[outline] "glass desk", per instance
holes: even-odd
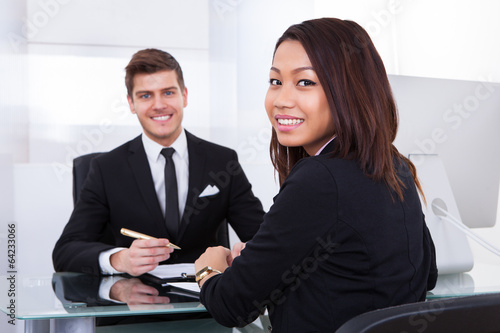
[[[500,262],[499,264],[476,262],[475,261],[473,269],[469,272],[445,275],[440,275],[435,288],[427,293],[427,299],[446,298],[452,297],[467,296],[476,294],[500,292]]]
[[[169,297],[169,302],[161,304],[136,304],[118,303],[99,297],[99,292],[106,278],[74,273],[56,273],[51,276],[40,276],[4,275],[0,276],[1,299],[0,310],[8,315],[6,320],[24,320],[25,332],[47,333],[72,332],[131,332],[139,326],[134,324],[96,327],[96,318],[103,317],[114,317],[133,316],[202,314],[207,312],[196,297],[172,292],[159,285],[155,285],[162,295]],[[232,332],[232,330],[219,325],[211,318],[164,322],[161,330],[169,327],[175,332],[192,331],[197,327],[206,332]],[[154,327],[162,323],[149,323],[137,330],[139,332],[146,328],[151,331],[155,331]],[[251,332],[263,332],[261,327],[251,324],[246,331]],[[9,295],[9,289],[16,294]],[[154,285],[147,282],[141,281],[150,286]]]
[[[104,278],[74,273],[56,273],[51,276],[28,276],[16,275],[14,280],[8,275],[0,276],[0,310],[7,314],[6,321],[12,313],[17,320],[25,320],[25,332],[31,333],[88,332],[108,333],[117,332],[123,333],[136,331],[165,332],[169,331],[178,332],[202,331],[207,332],[267,332],[268,321],[267,317],[262,317],[257,321],[242,329],[228,329],[218,324],[211,318],[154,323],[121,325],[96,327],[96,318],[107,317],[188,314],[206,313],[206,309],[200,303],[197,298],[168,295],[171,302],[163,304],[117,304],[98,295]],[[463,296],[483,293],[500,292],[500,264],[475,263],[473,270],[465,273],[439,276],[436,288],[428,293],[428,299]],[[14,290],[15,296],[9,296],[9,290]]]

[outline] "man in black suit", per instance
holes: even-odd
[[[183,108],[187,106],[187,94],[180,65],[170,54],[156,49],[145,49],[134,54],[126,69],[127,97],[132,113],[136,114],[143,129],[143,134],[119,147],[94,159],[74,210],[53,251],[53,262],[56,271],[72,271],[96,274],[126,273],[137,276],[152,270],[160,263],[194,262],[207,247],[216,245],[216,230],[226,219],[243,242],[252,238],[259,228],[264,213],[261,203],[252,193],[251,186],[240,165],[235,151],[197,138],[182,128]],[[173,148],[174,177],[164,176],[165,165],[170,161],[160,153],[166,147]],[[120,234],[120,228],[126,228],[159,238],[151,240],[134,240]],[[178,206],[177,218],[166,218],[172,211],[172,206]],[[171,183],[172,178],[177,189],[177,195],[170,195]],[[166,246],[170,241],[183,249],[175,251]],[[168,204],[174,196],[176,204]]]

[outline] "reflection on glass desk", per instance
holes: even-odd
[[[14,302],[16,320],[25,320],[25,332],[47,333],[72,332],[92,332],[109,333],[114,332],[127,333],[135,330],[157,332],[168,330],[178,332],[202,331],[209,332],[266,332],[269,325],[267,317],[262,317],[247,327],[240,329],[228,329],[218,324],[211,318],[175,321],[96,327],[96,318],[107,317],[141,317],[152,315],[202,315],[208,313],[196,296],[189,292],[181,293],[167,286],[153,285],[146,281],[134,278],[106,277],[99,277],[75,273],[56,273],[51,276],[44,277],[15,275],[15,297],[11,297],[7,291],[12,287],[8,276],[0,276],[0,287],[2,291],[0,298],[0,310],[9,315],[13,310],[7,307]],[[500,292],[500,264],[489,264],[476,262],[472,270],[465,273],[439,276],[436,288],[428,293],[427,299],[463,296],[482,293]],[[102,286],[111,278],[113,287],[118,280],[125,284],[124,291],[144,290],[153,286],[165,299],[160,303],[146,304],[140,295],[118,293],[120,301],[112,300],[109,292],[102,293]],[[130,288],[131,284],[138,288]]]
[[[161,304],[147,304],[147,300],[128,294],[119,301],[109,299],[100,295],[101,290],[104,280],[110,278],[74,273],[56,273],[51,276],[41,277],[16,275],[8,276],[0,276],[0,290],[7,290],[12,289],[11,282],[15,282],[15,296],[9,296],[8,292],[2,293],[0,309],[7,314],[14,312],[16,319],[25,320],[25,332],[55,332],[49,328],[51,324],[61,327],[69,325],[73,327],[79,326],[84,332],[95,332],[95,317],[104,317],[133,316],[197,313],[206,313],[206,309],[201,305],[197,296],[193,296],[191,292],[181,293],[176,290],[172,291],[170,287],[158,285],[154,286],[163,297]],[[112,278],[126,283],[143,284],[138,288],[121,288],[126,291],[143,290],[152,287],[147,282],[143,283],[138,279],[114,277]],[[54,331],[64,332],[64,327]],[[10,304],[14,304],[14,308]]]
[[[485,293],[500,292],[500,264],[492,264],[476,262],[473,268],[470,272],[461,273],[457,274],[441,275],[438,278],[437,284],[435,288],[427,293],[427,299],[431,299],[451,297],[466,296],[477,294]]]
[[[117,332],[121,333],[134,332],[192,332],[196,331],[211,332],[246,332],[251,333],[268,332],[269,320],[266,315],[243,328],[233,329],[224,327],[211,318],[189,319],[199,317],[195,314],[208,314],[199,301],[198,296],[190,292],[152,283],[147,280],[121,276],[107,277],[100,277],[76,273],[56,273],[51,276],[42,277],[32,276],[12,275],[15,279],[15,297],[10,297],[6,291],[0,298],[0,310],[8,315],[12,312],[8,307],[13,299],[16,320],[25,320],[25,332],[33,333],[88,332],[108,333]],[[96,327],[96,318],[108,317],[140,319],[153,315],[173,315],[170,320],[146,323],[138,319],[139,324],[133,323]],[[124,283],[122,290],[126,291],[125,295],[119,293],[121,301],[111,300],[109,292],[102,293],[103,287],[111,281],[111,287],[119,283]],[[158,301],[158,299],[143,298],[143,291],[150,291],[153,286],[162,298],[161,303],[145,304],[149,300]],[[0,290],[9,290],[12,282],[4,274],[0,279]],[[176,320],[181,316],[183,320]]]
[[[16,315],[18,319],[31,319],[62,318],[88,316],[107,316],[136,315],[160,313],[199,312],[205,312],[205,309],[196,298],[185,298],[181,300],[163,304],[136,304],[130,305],[100,298],[99,290],[103,277],[74,273],[56,273],[52,276],[44,277],[24,276],[20,275],[16,276]],[[4,300],[1,305],[2,311],[7,312],[5,304],[9,303]],[[2,283],[8,283],[6,276],[2,277]]]

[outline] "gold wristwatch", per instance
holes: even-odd
[[[217,270],[214,269],[209,266],[204,267],[204,268],[197,272],[195,276],[196,276],[195,281],[199,284],[200,281],[208,275],[213,272],[220,274],[222,273],[221,271]]]

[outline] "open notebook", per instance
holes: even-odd
[[[157,285],[161,285],[161,290],[167,292],[169,296],[176,294],[180,296],[199,297],[200,289],[198,285],[195,281],[195,271],[194,264],[190,263],[183,264],[177,264],[161,265],[149,272],[143,275],[142,278]]]
[[[176,282],[195,282],[195,271],[194,264],[190,263],[185,263],[181,264],[160,265],[153,270],[148,273],[144,276],[155,282],[161,284]]]

